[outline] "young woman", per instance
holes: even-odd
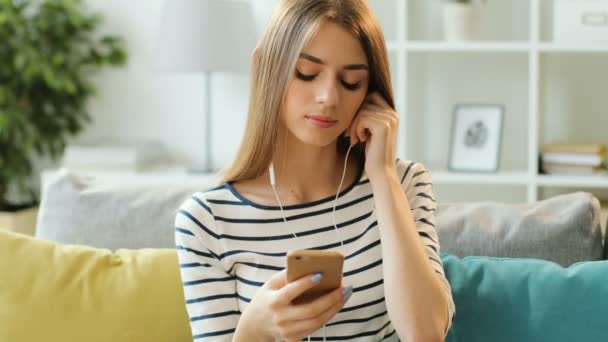
[[[222,184],[212,189],[196,193],[182,205],[176,217],[175,235],[187,308],[194,339],[214,341],[299,341],[307,336],[313,340],[374,341],[384,340],[439,341],[444,339],[455,312],[450,286],[444,275],[435,223],[436,202],[432,190],[431,176],[421,163],[395,159],[399,115],[395,111],[385,42],[378,23],[365,0],[282,0],[277,6],[253,55],[249,114],[245,135],[235,160],[224,172]],[[321,275],[309,275],[288,284],[285,279],[286,253],[295,249],[337,249],[345,254],[342,287],[309,303],[291,303],[300,293],[316,285]]]

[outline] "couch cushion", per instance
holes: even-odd
[[[442,251],[461,257],[468,256],[519,257],[538,258],[554,261],[564,266],[583,260],[603,260],[603,253],[599,201],[586,191],[556,196],[545,200],[527,204],[505,204],[492,202],[439,204],[437,211],[437,228]]]
[[[0,315],[0,341],[104,341],[122,342],[141,341],[192,341],[180,278],[177,256],[174,249],[160,249],[120,250],[114,253],[109,250],[77,245],[64,245],[12,232],[0,230]]]
[[[162,184],[117,184],[82,175],[62,168],[49,179],[43,190],[36,231],[36,237],[68,244],[81,244],[114,250],[121,248],[174,248],[174,221],[176,213],[181,203],[195,192],[213,186],[212,183],[176,185],[177,181],[166,181]]]
[[[580,262],[565,268],[553,262],[539,259],[517,258],[467,257],[462,259],[442,252],[442,259],[447,277],[451,285],[456,311],[453,323],[446,341],[451,342],[461,341],[472,342],[480,341],[533,342],[607,341],[605,312],[608,305],[608,287],[605,282],[608,277],[608,260]]]

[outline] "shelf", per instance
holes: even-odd
[[[411,160],[430,161],[441,168],[446,166],[449,156],[454,106],[460,103],[497,103],[506,107],[499,163],[501,170],[528,170],[528,154],[529,150],[528,137],[523,134],[507,134],[511,132],[526,132],[529,126],[528,109],[528,60],[526,54],[512,54],[497,52],[490,54],[467,54],[456,52],[437,53],[421,52],[410,55],[407,61],[407,111],[408,115],[404,125],[406,154]],[[521,180],[514,184],[524,184]]]
[[[608,45],[567,45],[556,43],[540,43],[538,46],[539,51],[544,52],[571,52],[578,53],[582,52],[597,53],[608,53]]]
[[[531,178],[526,171],[500,171],[496,173],[455,172],[444,170],[446,169],[435,169],[429,171],[432,176],[433,182],[437,184],[477,184],[514,185],[526,185],[530,182]],[[601,174],[599,175],[538,175],[534,177],[535,183],[539,186],[578,187],[603,188],[608,188],[608,175]]]
[[[496,173],[455,172],[449,171],[438,169],[430,171],[434,184],[480,184],[511,185],[520,185],[524,186],[528,184],[530,177],[526,171],[500,171]]]
[[[417,41],[413,40],[402,43],[398,41],[390,41],[386,44],[388,51],[397,51],[402,45],[407,51],[418,52],[515,52],[523,52],[536,51],[549,53],[552,52],[568,52],[579,53],[583,52],[594,53],[608,53],[608,45],[567,45],[556,43],[540,43],[536,45],[526,42],[494,42],[490,41],[484,42],[459,42],[437,41]]]
[[[590,191],[600,200],[608,200],[608,175],[552,175],[536,174],[539,147],[544,144],[559,141],[608,143],[604,129],[608,123],[608,97],[604,96],[608,74],[608,45],[583,42],[554,40],[553,29],[553,0],[519,0],[486,2],[480,23],[481,31],[475,41],[449,41],[444,39],[441,1],[403,0],[407,21],[399,21],[399,13],[391,19],[406,26],[386,25],[392,29],[387,36],[387,46],[391,56],[391,66],[398,65],[399,76],[394,81],[403,108],[400,112],[403,116],[402,157],[426,163],[443,200],[475,200],[536,201],[551,195],[574,191]],[[499,160],[499,172],[488,173],[449,172],[446,168],[449,158],[451,127],[454,106],[460,103],[500,103],[506,108]],[[396,1],[383,3],[384,18],[390,19],[390,10],[401,10]],[[371,0],[379,3],[383,0]]]
[[[497,41],[473,42],[459,42],[437,41],[407,41],[405,45],[406,50],[412,51],[433,52],[452,52],[456,51],[469,52],[526,52],[531,49],[531,45],[526,42],[501,42]]]
[[[537,185],[542,186],[576,187],[595,188],[608,188],[608,174],[594,174],[592,175],[536,175],[536,181]]]
[[[597,53],[608,53],[608,45],[567,45],[551,42],[534,44],[526,42],[476,41],[478,42],[460,42],[438,41],[408,41],[404,42],[396,41],[391,41],[386,43],[389,51],[397,51],[402,45],[407,51],[418,52],[416,51],[425,52],[526,52],[538,50],[540,52],[546,52]]]
[[[608,57],[601,54],[575,53],[549,53],[540,55],[538,99],[539,103],[538,113],[539,117],[539,145],[563,141],[579,143],[591,143],[608,144],[608,137],[605,129],[608,125],[608,98],[605,93],[608,86]]]
[[[531,27],[531,0],[504,0],[500,1],[486,1],[481,5],[478,40],[485,41],[501,41],[505,42],[516,41],[525,41],[529,39]],[[414,0],[406,0],[406,11],[408,18],[406,25],[407,38],[411,40],[425,40],[429,41],[440,40],[444,37],[443,6],[444,1]],[[387,3],[399,2],[383,0]]]

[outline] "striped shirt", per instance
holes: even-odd
[[[361,169],[355,182],[340,192],[335,213],[343,247],[333,225],[332,212],[335,196],[303,204],[283,206],[288,225],[284,221],[279,207],[256,204],[245,198],[229,183],[195,194],[181,205],[175,220],[175,238],[187,310],[194,340],[217,341],[231,341],[241,313],[245,310],[258,289],[274,274],[285,268],[287,251],[294,249],[338,249],[344,253],[343,284],[353,286],[353,294],[342,310],[326,324],[326,340],[375,341],[398,338],[385,306],[381,242],[374,206],[372,189],[365,171]],[[438,276],[449,299],[448,319],[451,324],[455,311],[450,286],[444,275],[435,223],[436,202],[433,195],[431,176],[422,164],[397,159],[397,170],[415,220],[417,230],[430,264]],[[311,340],[323,341],[323,328],[311,335]]]

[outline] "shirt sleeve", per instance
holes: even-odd
[[[407,161],[399,161],[398,162],[398,169],[401,173],[401,183],[407,197],[414,219],[418,233],[429,261],[440,280],[448,297],[448,325],[445,331],[446,335],[452,324],[455,314],[455,306],[450,285],[445,275],[443,265],[440,256],[440,248],[437,230],[436,231],[435,221],[437,205],[433,191],[432,179],[430,174],[423,164]]]
[[[186,307],[194,341],[231,341],[233,336],[240,316],[240,312],[238,307],[235,278],[226,272],[220,261],[219,237],[215,230],[214,217],[210,208],[205,202],[203,194],[197,193],[183,203],[176,214],[175,221],[175,240]]]

